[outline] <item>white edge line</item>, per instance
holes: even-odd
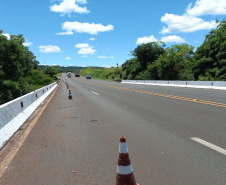
[[[90,91],[93,93],[99,96],[100,94],[97,93],[93,91]]]
[[[210,143],[206,141],[196,137],[195,137],[190,138],[194,141],[195,141],[212,149],[222,154],[226,155],[226,150],[222,148]]]

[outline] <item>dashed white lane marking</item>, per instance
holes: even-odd
[[[100,94],[97,93],[93,91],[90,91],[93,93],[99,96]]]
[[[199,138],[195,137],[191,138],[192,140],[197,142],[203,145],[205,145],[205,146],[210,148],[222,154],[226,155],[226,150],[213,144]]]

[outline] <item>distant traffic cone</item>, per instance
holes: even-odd
[[[68,98],[71,99],[72,99],[71,89],[70,91],[69,89],[69,94]]]
[[[67,83],[67,89],[69,89],[69,85]]]
[[[135,178],[133,174],[133,170],[132,165],[129,158],[128,149],[126,141],[126,138],[123,136],[120,137],[119,152],[119,156],[117,168],[116,183],[116,185],[137,185]]]

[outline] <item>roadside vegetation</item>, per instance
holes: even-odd
[[[28,50],[28,47],[24,46],[25,38],[21,35],[11,35],[9,39],[1,34],[4,32],[0,30],[0,104],[3,104],[14,99],[37,89],[54,82],[55,75],[59,72],[59,68],[53,66],[44,68],[43,70],[39,69],[38,65],[39,63],[33,53]]]
[[[176,44],[166,48],[165,44],[161,42],[152,42],[138,46],[131,54],[135,57],[126,61],[122,66],[123,79],[142,80],[140,79],[159,80],[211,80],[218,81],[226,80],[226,21],[222,21],[217,28],[213,30],[208,34],[207,34],[203,43],[194,53],[194,47],[190,45],[186,44]]]
[[[86,76],[87,73],[89,73],[93,76],[91,77],[94,78],[104,80],[120,80],[121,78],[121,76],[122,72],[120,67],[115,67],[117,68],[111,67],[113,68],[96,69],[89,67],[86,69],[84,69],[80,70],[80,74],[83,76]]]
[[[92,74],[92,78],[102,79],[117,80],[125,79],[130,80],[184,80],[215,81],[226,81],[226,21],[222,21],[217,28],[211,31],[206,36],[203,44],[194,51],[194,47],[185,43],[172,45],[168,47],[162,42],[152,42],[140,45],[131,52],[132,58],[128,60],[120,67],[115,67],[99,69],[89,68],[85,69],[81,69],[81,75],[84,76],[88,73]]]

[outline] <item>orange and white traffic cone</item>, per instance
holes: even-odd
[[[71,89],[70,91],[69,89],[69,94],[68,98],[71,99],[72,99]]]
[[[128,149],[126,141],[126,138],[123,136],[120,137],[119,152],[119,156],[117,168],[116,183],[116,185],[138,185],[136,182],[133,172],[132,164],[131,163],[129,158]]]

